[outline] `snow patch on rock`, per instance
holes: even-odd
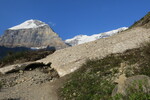
[[[65,40],[66,43],[72,46],[85,43],[93,41],[99,39],[108,37],[118,33],[127,29],[129,28],[127,27],[121,27],[123,28],[118,28],[118,29],[106,32],[92,35],[91,36],[85,35],[80,35],[76,36],[73,38]]]
[[[32,20],[28,20],[16,26],[10,28],[8,29],[13,30],[23,29],[36,28],[41,27],[46,25],[48,25],[43,22],[38,20],[36,20],[30,19]]]

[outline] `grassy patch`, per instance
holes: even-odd
[[[111,83],[110,78],[111,77],[117,72],[116,67],[119,67],[120,62],[121,64],[121,59],[118,59],[118,57],[111,55],[110,55],[106,57],[105,58],[100,60],[98,59],[93,60],[89,60],[83,65],[81,69],[80,69],[72,75],[71,80],[68,81],[63,88],[61,92],[61,96],[66,100],[73,100],[71,99],[80,100],[99,100],[100,98],[104,100],[107,100],[112,97],[110,96],[113,88],[114,88],[115,85]]]
[[[139,55],[141,55],[140,61],[139,64],[138,69],[134,70],[134,73],[137,74],[141,74],[146,75],[150,77],[150,42],[147,42],[143,44],[142,43],[141,52]]]
[[[126,69],[127,76],[137,75],[141,74],[145,75],[150,76],[150,61],[149,63],[150,55],[150,42],[146,43],[144,43],[141,47],[136,49],[128,50],[126,52],[118,54],[112,54],[102,59],[100,59],[86,60],[88,61],[84,64],[83,64],[81,68],[73,73],[72,74],[70,79],[66,83],[60,91],[61,98],[64,100],[112,100],[111,94],[113,89],[114,89],[115,85],[113,82],[113,78],[119,73],[119,69],[122,63],[126,62],[128,66],[127,71]],[[134,92],[129,96],[128,100],[139,100],[137,97],[141,97],[141,100],[148,100],[149,96],[148,94],[140,94],[143,92]],[[135,65],[136,63],[136,66],[132,68],[131,66]],[[120,95],[119,95],[115,97],[118,98],[119,98]]]
[[[126,96],[126,97],[121,94],[117,94],[117,95],[113,97],[113,100],[150,100],[150,94],[148,93],[140,92],[136,91],[138,92],[132,92],[130,95]]]

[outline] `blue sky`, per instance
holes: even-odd
[[[90,35],[115,29],[126,26],[128,27],[145,15],[146,13],[150,11],[150,0],[0,0],[0,35],[2,35],[5,30],[11,27],[19,24],[27,20],[32,19],[37,19],[47,23],[47,24],[52,25],[51,26],[55,32],[59,34],[60,37],[64,40],[80,34],[85,34]]]

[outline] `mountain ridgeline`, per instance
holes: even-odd
[[[11,47],[19,47],[38,48],[40,49],[41,48],[49,46],[50,47],[55,47],[57,49],[61,49],[67,47],[67,46],[57,34],[52,30],[48,24],[45,24],[45,23],[38,20],[29,20],[25,21],[25,22],[21,24],[8,29],[9,30],[6,30],[4,34],[0,39],[0,46]]]
[[[150,28],[150,12],[147,13],[149,14],[147,14],[142,18],[138,21],[137,21],[129,28],[139,27]]]
[[[124,31],[128,29],[128,27],[121,27],[123,28],[119,28],[115,30],[112,30],[107,32],[96,34],[90,36],[86,35],[79,35],[74,37],[70,39],[65,40],[66,43],[72,46],[73,46],[85,43],[93,41],[100,39],[109,37],[118,33]]]

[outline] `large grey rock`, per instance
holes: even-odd
[[[15,72],[20,70],[24,70],[28,67],[31,66],[29,67],[34,68],[41,65],[41,67],[45,65],[44,64],[39,62],[25,62],[25,63],[10,65],[6,66],[2,68],[0,68],[0,72],[1,74],[5,74],[11,72]]]
[[[55,68],[60,76],[63,76],[72,72],[76,70],[81,67],[81,66],[87,59],[100,58],[101,58],[113,53],[120,53],[126,51],[126,50],[136,48],[140,46],[142,42],[149,41],[150,33],[150,29],[148,29],[137,27],[139,28],[130,29],[112,36],[111,37],[102,39],[87,43],[71,47],[59,50],[58,50],[51,55],[50,55],[45,58],[38,61],[39,62],[47,63],[51,62],[52,63],[51,67]]]
[[[125,80],[121,82],[116,86],[112,92],[112,96],[115,96],[117,94],[121,94],[125,96],[126,96],[131,92],[130,89],[135,90],[139,90],[140,89],[144,91],[142,92],[149,93],[150,91],[150,77],[143,75],[138,75],[130,77]],[[139,87],[142,86],[141,88]],[[132,92],[134,92],[133,90]]]
[[[11,28],[5,31],[4,35],[0,38],[0,46],[15,47],[21,47],[19,46],[26,47],[45,47],[49,46],[54,47],[57,49],[68,47],[67,46],[61,39],[49,26],[49,25],[44,23],[40,21],[34,20],[32,20],[32,24],[33,23],[37,25],[37,27],[29,28],[24,28],[22,25],[22,28],[18,29],[20,28]]]

